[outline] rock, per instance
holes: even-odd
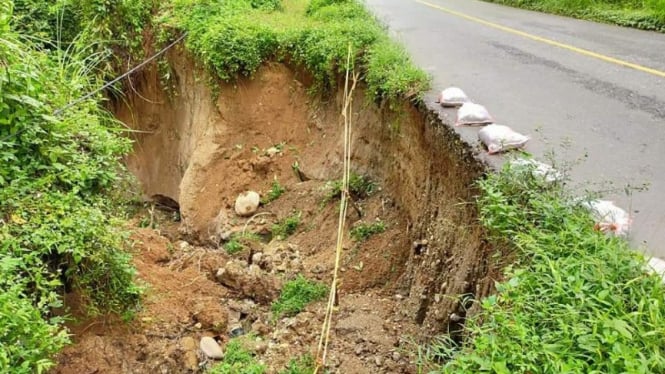
[[[381,367],[383,362],[380,356],[375,356],[374,361],[375,365],[379,367]]]
[[[216,279],[222,284],[241,293],[243,296],[251,298],[258,302],[265,303],[272,301],[276,298],[281,288],[281,281],[274,276],[262,270],[257,265],[252,265],[248,268],[244,261],[230,261],[222,268],[218,269],[216,275]]]
[[[261,252],[257,252],[252,255],[252,264],[256,264],[260,266],[263,255]]]
[[[183,337],[180,342],[181,348],[185,351],[196,351],[197,347],[194,338],[190,337]]]
[[[267,335],[270,331],[270,327],[264,323],[260,321],[256,320],[252,325],[251,328],[253,332],[255,332],[260,335]]]
[[[235,212],[240,216],[249,216],[253,214],[257,211],[260,201],[260,197],[258,193],[254,191],[246,191],[238,196],[235,202]]]
[[[204,354],[208,357],[214,359],[223,359],[223,352],[221,348],[217,342],[213,338],[209,337],[203,337],[200,342],[200,347]]]
[[[195,351],[188,351],[184,353],[184,363],[187,369],[195,373],[198,369],[198,359],[197,355]]]
[[[269,157],[272,157],[277,154],[281,152],[280,151],[279,149],[275,147],[270,147],[272,148],[268,148],[265,152]]]
[[[393,361],[397,362],[398,361],[400,360],[401,356],[399,353],[399,352],[396,351],[392,353],[392,357]]]

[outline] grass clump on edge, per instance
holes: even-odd
[[[662,346],[665,333],[665,288],[659,277],[645,273],[645,260],[639,253],[632,251],[624,240],[605,236],[593,230],[593,223],[586,210],[576,205],[561,187],[550,185],[532,176],[529,170],[520,172],[507,165],[500,173],[490,175],[479,183],[482,191],[478,201],[482,221],[494,240],[507,242],[517,250],[518,261],[506,270],[506,281],[497,285],[497,294],[482,300],[480,313],[467,321],[469,340],[460,347],[444,343],[434,348],[437,357],[451,360],[438,369],[444,373],[478,373],[483,372],[506,373],[646,373],[665,372],[665,351]]]
[[[225,346],[223,361],[215,365],[206,372],[209,374],[262,374],[266,372],[266,367],[257,361],[250,351],[243,347],[240,341],[233,339]]]
[[[416,68],[403,48],[389,39],[384,30],[362,4],[356,0],[332,1],[284,0],[279,8],[253,6],[253,2],[246,0],[174,0],[163,5],[156,22],[162,30],[179,30],[189,32],[186,45],[217,78],[226,81],[253,74],[261,64],[269,60],[287,61],[303,67],[313,75],[316,89],[324,90],[336,88],[337,78],[344,71],[348,45],[352,46],[354,53],[354,64],[363,72],[370,96],[376,100],[418,97],[429,88],[429,77],[421,70]]]
[[[316,366],[314,359],[311,355],[308,354],[297,358],[290,359],[289,363],[285,369],[279,372],[279,374],[314,374]]]
[[[648,0],[644,1],[622,0],[484,0],[491,2],[517,7],[589,20],[654,31],[665,32],[665,0]]]
[[[349,193],[353,199],[363,199],[371,195],[376,190],[377,186],[369,177],[352,172],[350,173],[349,180]],[[330,182],[329,182],[327,186],[329,190],[325,198],[325,203],[331,200],[340,198],[342,193],[342,180],[335,180]]]
[[[386,229],[384,221],[377,220],[376,222],[370,224],[364,223],[359,224],[355,226],[351,229],[350,234],[351,238],[356,241],[365,241],[370,237],[376,234],[383,233]]]
[[[273,302],[272,307],[272,311],[277,318],[284,316],[292,316],[302,311],[307,304],[316,301],[325,297],[328,291],[327,286],[307,279],[299,274],[296,278],[285,283],[282,289],[279,297],[277,301]]]

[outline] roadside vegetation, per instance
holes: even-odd
[[[627,0],[602,0],[598,1],[592,0],[484,0],[492,2],[538,11],[568,16],[583,19],[654,31],[665,32],[665,0],[647,0],[643,1]]]
[[[128,178],[119,160],[130,150],[130,142],[121,135],[120,125],[98,106],[99,96],[58,113],[58,109],[101,84],[96,73],[107,56],[93,52],[84,45],[72,44],[64,50],[11,30],[12,2],[0,0],[0,295],[0,372],[23,373],[45,372],[52,365],[51,356],[70,340],[62,326],[63,320],[51,312],[62,305],[62,294],[75,290],[82,298],[90,314],[115,313],[129,320],[138,304],[142,289],[134,283],[134,270],[127,252],[127,236],[116,208],[125,200],[118,192]]]
[[[466,322],[468,340],[460,345],[446,338],[431,346],[427,355],[431,362],[440,362],[439,371],[445,373],[648,373],[665,372],[665,355],[662,338],[665,334],[665,289],[659,276],[646,274],[644,257],[630,248],[625,240],[607,236],[593,229],[594,225],[586,210],[576,204],[563,188],[533,176],[530,170],[514,170],[508,166],[479,183],[482,192],[478,199],[481,220],[495,243],[515,248],[517,261],[506,269],[505,281],[497,285],[497,294],[480,301],[483,311]]]

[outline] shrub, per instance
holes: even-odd
[[[307,304],[325,297],[327,290],[326,286],[309,280],[299,274],[295,279],[288,282],[284,285],[277,301],[272,304],[272,311],[277,317],[294,315],[302,311]]]

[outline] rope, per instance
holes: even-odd
[[[349,199],[349,192],[348,192],[350,173],[351,149],[351,127],[352,129],[351,111],[352,95],[356,85],[358,75],[354,73],[352,77],[353,81],[349,89],[349,80],[351,72],[351,45],[349,45],[348,50],[346,74],[344,92],[344,101],[342,115],[344,122],[344,151],[343,174],[338,225],[336,249],[335,264],[325,316],[321,331],[321,334],[317,350],[317,362],[314,374],[318,373],[320,369],[324,367],[326,362],[331,327],[335,303],[337,296],[338,277],[341,259],[344,231]]]
[[[130,70],[112,80],[100,87],[86,94],[58,109],[53,112],[53,115],[56,116],[68,109],[90,98],[98,93],[137,71],[169,50],[185,38],[189,33],[185,32],[178,38],[167,46],[162,49]],[[0,138],[0,143],[19,135],[28,129],[28,127],[24,127],[24,128],[1,139]]]

